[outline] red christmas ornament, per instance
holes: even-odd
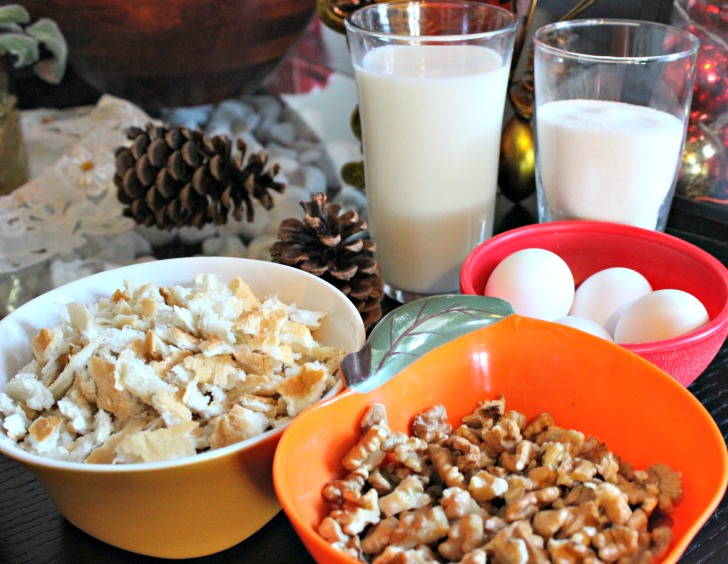
[[[687,13],[691,20],[710,29],[718,30],[723,29],[728,29],[728,5],[722,0],[714,1],[707,0],[703,1],[695,1],[688,4]]]
[[[709,202],[728,206],[728,5],[725,0],[690,0],[685,7],[687,18],[682,25],[699,38],[700,44],[696,65],[696,75],[690,119],[676,192],[697,201]]]
[[[691,26],[693,31],[700,41],[700,47],[697,58],[695,85],[692,106],[693,110],[701,110],[707,113],[712,114],[725,111],[728,103],[728,53],[725,47],[720,45],[706,34]]]
[[[722,142],[724,147],[728,150],[728,115],[727,115],[722,127],[721,127],[718,135]],[[728,174],[728,169],[726,171]]]

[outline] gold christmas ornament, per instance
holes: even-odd
[[[535,192],[535,157],[533,129],[530,121],[516,114],[507,123],[503,129],[501,139],[498,181],[501,192],[510,200],[515,203],[519,202]]]
[[[363,191],[365,186],[364,161],[349,162],[344,164],[341,169],[341,174],[342,180],[348,184],[357,188]],[[352,113],[350,120],[350,128],[355,137],[361,142],[362,138],[360,114],[358,104]]]
[[[695,200],[701,200],[721,202],[728,202],[728,188],[721,181],[723,163],[728,162],[728,148],[722,144],[716,132],[706,125],[701,123],[690,123],[688,130],[676,189],[676,193]]]
[[[363,191],[365,188],[365,179],[363,161],[359,161],[355,162],[349,162],[342,165],[341,170],[341,177],[344,182]]]
[[[534,105],[533,60],[534,56],[532,47],[528,52],[527,68],[519,80],[514,79],[514,72],[525,43],[525,36],[530,30],[538,0],[524,0],[515,4],[516,13],[521,21],[521,31],[518,42],[514,49],[508,98],[515,114],[504,126],[501,139],[501,151],[499,163],[498,182],[501,193],[514,203],[519,202],[534,193],[536,189],[535,174],[535,146],[532,120]],[[585,10],[595,4],[597,0],[579,0],[559,21],[566,21],[575,18]]]

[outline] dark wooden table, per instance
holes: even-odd
[[[14,461],[0,455],[0,563],[133,563],[156,562],[160,559],[144,557],[115,548],[99,541],[82,532],[63,518],[38,482],[27,471]],[[193,561],[208,564],[228,562],[244,563],[255,562],[298,564],[311,563],[312,559],[296,535],[285,515],[281,512],[260,531],[242,543],[221,553]],[[718,356],[689,389],[712,415],[722,431],[724,438],[728,440],[728,342],[724,344]],[[718,509],[698,534],[681,561],[685,563],[712,562],[728,562],[728,498],[724,498]],[[513,205],[501,198],[498,202],[496,232],[536,221],[534,199],[530,198],[521,205]],[[677,217],[668,230],[702,247],[716,255],[724,264],[728,264],[728,237],[720,241],[703,237],[699,234],[683,232]]]

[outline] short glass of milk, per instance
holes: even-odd
[[[534,35],[534,70],[537,196],[540,221],[579,219],[617,222],[655,230],[665,229],[680,167],[693,90],[698,39],[682,29],[651,22],[606,19],[561,22],[541,27]]]
[[[460,265],[473,248],[492,235],[502,121],[517,22],[509,11],[478,2],[445,1],[376,3],[354,11],[346,20],[347,37],[356,77],[361,127],[369,226],[388,295],[401,302],[427,295],[458,292]]]

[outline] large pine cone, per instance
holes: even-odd
[[[133,126],[127,130],[127,136],[132,142],[130,147],[119,147],[116,151],[114,182],[117,188],[118,199],[127,207],[123,212],[140,224],[167,229],[185,226],[203,227],[206,223],[225,224],[231,214],[238,222],[245,216],[249,222],[254,220],[253,197],[266,209],[273,207],[273,199],[268,190],[283,191],[286,185],[273,180],[279,170],[278,164],[266,169],[268,157],[264,152],[251,154],[245,163],[246,144],[241,140],[237,140],[237,153],[232,157],[232,141],[224,135],[208,137],[198,129],[193,130],[183,127],[156,126],[150,123],[143,129]]]
[[[302,221],[294,218],[283,220],[278,231],[278,239],[270,249],[274,262],[296,267],[322,278],[342,291],[356,306],[362,317],[365,327],[369,328],[382,317],[381,302],[385,293],[380,264],[372,256],[377,247],[373,241],[359,236],[368,228],[366,222],[360,219],[356,211],[350,210],[340,215],[341,205],[328,203],[324,193],[314,195],[311,202],[300,204],[306,213]]]

